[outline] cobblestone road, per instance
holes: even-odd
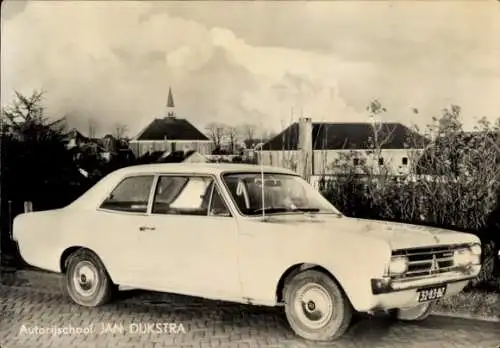
[[[333,343],[321,344],[305,341],[296,337],[289,329],[281,310],[209,301],[180,296],[141,292],[122,292],[119,298],[110,305],[91,309],[79,307],[63,296],[57,281],[44,287],[0,285],[0,348],[60,347],[261,347],[331,347],[336,348],[375,347],[419,347],[423,348],[456,347],[498,348],[500,344],[500,324],[436,317],[419,324],[406,324],[390,321],[386,318],[362,318],[355,323],[344,338]],[[41,333],[40,328],[51,328],[72,330],[79,329],[87,331],[79,334],[73,331],[60,335]],[[147,324],[162,324],[162,332],[141,332],[147,329]],[[163,323],[174,324],[169,326],[163,329]],[[108,330],[101,332],[103,323]]]

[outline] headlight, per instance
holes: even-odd
[[[466,248],[462,248],[464,249],[459,249],[454,251],[453,257],[454,265],[459,266],[468,266],[472,263],[474,258],[472,253],[470,249]]]
[[[480,244],[473,244],[470,248],[470,249],[472,256],[472,264],[476,265],[480,265],[481,263],[481,257],[482,249]]]
[[[394,275],[398,275],[402,274],[406,272],[408,268],[408,258],[403,256],[397,256],[392,258],[390,263],[389,266],[389,274]]]
[[[482,251],[481,245],[479,244],[475,244],[470,247],[470,249],[472,254],[475,255],[481,255]]]

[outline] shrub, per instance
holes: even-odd
[[[427,127],[427,135],[434,141],[425,150],[415,167],[412,174],[395,176],[384,165],[375,172],[373,168],[364,167],[360,175],[359,167],[348,167],[352,160],[341,159],[331,166],[343,165],[343,174],[322,178],[320,188],[324,195],[348,216],[395,221],[447,228],[474,233],[483,240],[483,269],[478,279],[473,282],[474,287],[481,287],[495,281],[495,268],[496,252],[500,244],[499,202],[500,192],[500,146],[500,119],[494,126],[483,119],[479,123],[473,132],[463,132],[460,120],[460,108],[456,106],[443,110],[442,117],[434,119],[434,124]],[[373,149],[375,153],[382,150],[383,144],[373,141]],[[408,139],[408,147],[411,148],[412,139]]]
[[[12,253],[13,245],[9,237],[12,219],[24,210],[23,201],[31,201],[36,210],[42,210],[62,207],[77,197],[85,187],[83,178],[73,161],[72,154],[66,149],[62,124],[62,119],[51,123],[45,116],[45,110],[41,104],[43,93],[35,92],[28,98],[17,92],[13,105],[3,108],[0,120],[0,147],[1,167],[0,184],[2,189],[0,219],[0,233],[2,252],[7,254]]]

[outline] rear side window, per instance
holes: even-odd
[[[126,178],[119,183],[100,207],[100,208],[104,209],[129,212],[146,213],[147,211],[148,202],[154,176],[134,176]]]
[[[155,214],[170,214],[193,215],[207,215],[211,196],[211,189],[212,179],[209,177],[183,176],[160,176],[155,194],[152,211]]]

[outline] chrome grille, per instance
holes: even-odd
[[[409,259],[408,266],[408,270],[402,275],[396,277],[398,278],[417,278],[429,276],[436,274],[446,273],[455,269],[453,261],[453,252],[458,248],[465,247],[468,245],[455,245],[451,246],[429,247],[420,248],[404,249],[393,251],[392,256],[405,256]]]

